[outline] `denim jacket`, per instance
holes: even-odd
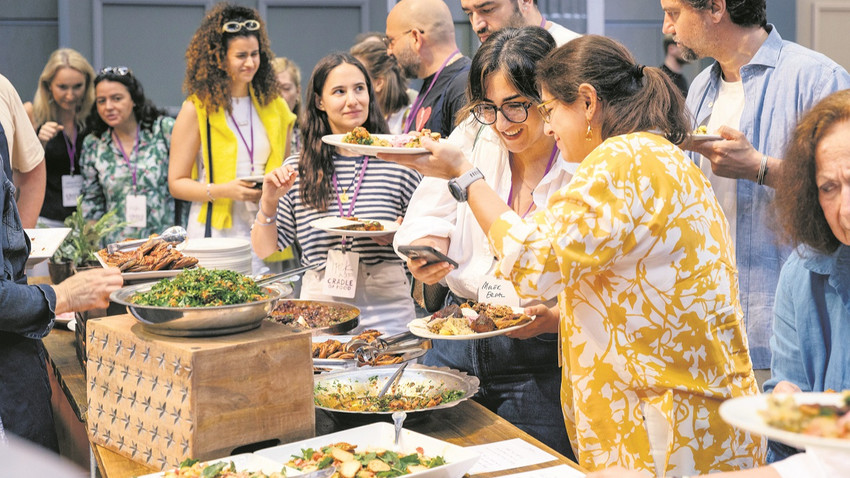
[[[783,158],[786,145],[799,118],[821,99],[834,92],[850,87],[850,76],[845,69],[825,56],[791,42],[783,41],[773,25],[768,25],[769,36],[751,60],[740,69],[746,101],[738,128],[750,141],[757,151],[775,158]],[[772,228],[770,202],[773,197],[773,190],[744,179],[737,181],[737,216],[736,259],[739,272],[739,284],[752,361],[754,369],[766,369],[770,364],[769,343],[773,313],[773,301],[780,269],[791,249],[778,247]],[[719,90],[721,75],[720,65],[716,62],[695,77],[689,91],[687,105],[694,118],[694,127],[704,123],[710,115]],[[690,153],[696,161],[698,154]]]
[[[773,355],[771,363],[772,377],[764,383],[764,392],[770,392],[780,380],[787,380],[797,385],[804,391],[822,392],[829,389],[840,390],[850,389],[850,348],[846,346],[850,340],[850,246],[842,245],[831,255],[818,254],[802,247],[788,259],[781,272],[775,301],[773,333],[770,343]],[[785,454],[771,442],[771,451],[774,457],[783,458]]]

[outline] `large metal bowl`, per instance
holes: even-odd
[[[267,298],[258,301],[241,304],[206,307],[170,307],[138,305],[130,302],[130,298],[137,293],[149,290],[154,283],[126,286],[110,294],[110,300],[126,306],[129,313],[142,323],[145,329],[153,333],[171,336],[210,336],[231,334],[248,330],[258,327],[268,314],[278,299],[292,292],[291,287],[285,284],[275,284],[265,287]]]
[[[299,299],[285,299],[287,302],[291,302],[298,306],[323,306],[342,310],[346,316],[345,320],[322,327],[312,327],[303,322],[297,320],[291,323],[296,326],[305,327],[311,330],[312,335],[339,335],[351,331],[359,325],[360,309],[355,306],[341,302]],[[281,323],[281,321],[274,317],[273,312],[275,308],[273,306],[270,320]],[[284,303],[278,303],[275,307],[278,307]]]
[[[377,395],[400,365],[390,365],[377,367],[364,367],[316,375],[314,379],[314,400],[316,407],[323,410],[339,421],[363,421],[376,418],[390,419],[393,412],[353,411],[328,407],[324,405],[327,395],[341,391],[350,391],[358,396]],[[423,409],[406,411],[409,420],[424,417],[428,412],[452,407],[478,393],[480,383],[479,379],[463,372],[445,367],[432,367],[410,363],[404,371],[396,386],[396,391],[409,395],[428,394],[438,394],[445,390],[459,390],[464,393],[460,399]]]

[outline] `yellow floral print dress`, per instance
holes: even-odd
[[[724,398],[758,393],[749,357],[738,294],[735,258],[726,220],[707,180],[683,152],[660,136],[645,132],[609,138],[585,158],[569,185],[551,197],[548,206],[526,224],[513,212],[504,213],[489,231],[490,241],[500,258],[500,274],[512,281],[522,297],[534,297],[554,284],[563,287],[559,300],[563,376],[561,398],[566,427],[580,464],[591,471],[617,465],[673,476],[753,467],[763,462],[764,446],[762,439],[728,426],[717,411]],[[651,448],[647,428],[654,436]]]

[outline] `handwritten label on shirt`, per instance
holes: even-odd
[[[518,296],[512,283],[506,280],[500,279],[490,276],[486,276],[478,290],[478,301],[492,304],[505,305],[513,307],[520,307],[520,301]]]
[[[328,251],[325,274],[323,281],[323,294],[337,297],[354,298],[357,285],[357,280],[359,261],[359,253],[351,252],[344,252],[337,249],[333,249]]]
[[[146,198],[144,195],[128,194],[126,198],[125,210],[125,220],[129,223],[128,226],[133,227],[142,228],[146,227],[146,219],[147,215],[146,204]]]

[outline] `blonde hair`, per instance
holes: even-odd
[[[86,78],[85,91],[80,106],[76,112],[75,121],[78,128],[82,128],[91,110],[95,96],[93,82],[95,76],[93,68],[85,58],[77,51],[69,48],[63,48],[55,51],[51,54],[40,76],[33,103],[33,116],[36,125],[41,125],[48,121],[58,121],[58,112],[50,88],[52,82],[57,72],[63,68],[71,68],[83,74]]]
[[[301,98],[300,92],[301,88],[301,75],[300,68],[291,60],[285,57],[276,57],[270,62],[275,75],[285,72],[289,74],[294,86],[299,93],[296,98],[295,106],[294,106],[293,111],[296,115],[300,114]]]

